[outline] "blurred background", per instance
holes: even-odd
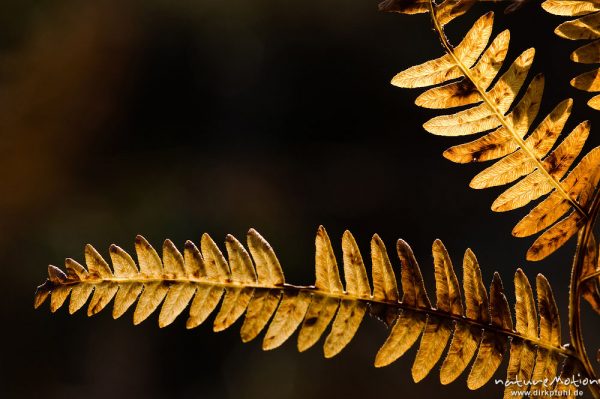
[[[132,1],[102,0],[91,2],[31,0],[5,0],[0,18],[0,230],[2,345],[0,357],[0,396],[4,398],[346,398],[435,396],[470,398],[501,395],[501,388],[492,384],[480,391],[469,392],[463,377],[441,391],[437,368],[421,384],[414,384],[409,372],[417,347],[388,368],[374,369],[373,358],[388,333],[384,325],[367,317],[353,342],[336,359],[324,360],[320,344],[302,355],[296,352],[295,336],[275,352],[261,352],[259,340],[243,345],[239,338],[240,321],[224,333],[212,333],[210,323],[187,332],[183,316],[168,328],[158,329],[155,315],[134,328],[130,312],[115,322],[107,310],[89,320],[82,311],[70,317],[64,308],[52,316],[46,307],[33,311],[33,292],[45,280],[47,264],[62,266],[66,256],[83,262],[83,244],[92,243],[104,256],[113,241],[132,253],[134,236],[141,233],[158,249],[168,237],[181,248],[186,238],[198,242],[204,231],[221,243],[229,232],[243,240],[248,227],[256,227],[275,248],[290,283],[314,283],[314,235],[319,224],[326,225],[338,255],[342,231],[351,229],[367,259],[371,235],[377,231],[390,249],[400,236],[411,244],[420,262],[431,296],[435,294],[430,247],[435,238],[443,239],[458,269],[467,246],[477,253],[487,285],[495,269],[501,272],[511,304],[515,302],[512,278],[516,267],[523,267],[531,280],[542,271],[553,285],[565,325],[569,270],[574,246],[573,241],[542,263],[526,263],[523,255],[533,240],[512,238],[509,231],[528,209],[502,214],[491,213],[490,204],[503,188],[474,192],[467,185],[482,165],[453,165],[441,156],[443,149],[464,141],[429,136],[420,125],[435,114],[413,106],[419,91],[397,89],[388,82],[400,70],[442,54],[427,17],[378,13],[376,1],[329,0],[294,2],[267,0]],[[548,76],[541,116],[565,97],[577,99],[567,129],[584,119],[599,120],[585,105],[587,97],[568,86],[569,78],[586,69],[568,61],[568,54],[578,45],[559,39],[551,32],[562,19],[545,14],[535,1],[513,15],[502,15],[503,4],[482,3],[448,29],[454,42],[484,10],[496,9],[496,32],[508,26],[513,34],[508,61],[530,46],[538,48],[533,70]],[[584,303],[586,336],[592,353],[599,346],[598,319]],[[585,151],[600,143],[600,134],[593,133]],[[495,377],[505,376],[506,359]],[[400,263],[392,256],[397,271]]]

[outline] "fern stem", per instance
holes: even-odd
[[[593,234],[593,230],[600,208],[600,188],[598,188],[594,195],[590,209],[590,217],[583,228],[579,233],[576,252],[572,267],[569,296],[569,323],[570,337],[573,348],[577,355],[585,372],[590,379],[597,379],[585,348],[581,325],[581,292],[580,290],[582,281],[581,277],[586,250],[589,241]],[[600,399],[600,387],[597,385],[588,385],[589,390],[591,391],[595,399]],[[594,277],[589,275],[588,278]]]
[[[464,324],[500,335],[528,342],[532,345],[538,346],[563,356],[578,359],[577,353],[567,347],[558,348],[541,340],[535,340],[520,334],[513,330],[502,329],[502,328],[463,316],[442,311],[434,308],[412,306],[402,302],[382,300],[371,297],[364,297],[352,295],[344,292],[340,293],[319,290],[314,286],[306,286],[286,284],[279,286],[270,286],[266,285],[228,282],[212,281],[204,279],[192,278],[178,279],[170,278],[114,278],[97,278],[80,281],[75,280],[62,283],[59,285],[74,285],[83,283],[93,285],[105,283],[139,283],[146,284],[159,283],[167,285],[176,284],[185,284],[206,285],[211,287],[232,288],[250,288],[266,290],[277,290],[297,294],[301,292],[305,292],[342,300],[350,300],[362,302],[371,307],[378,305],[395,309],[397,314],[400,310],[406,310],[428,315]]]
[[[542,162],[534,153],[525,142],[525,140],[518,135],[511,124],[507,120],[504,115],[495,105],[493,101],[489,98],[485,89],[481,87],[471,74],[469,68],[458,58],[454,52],[453,47],[446,36],[443,28],[440,24],[435,11],[435,5],[434,0],[430,0],[428,4],[433,26],[438,35],[445,52],[452,58],[463,74],[473,85],[476,89],[484,102],[490,109],[504,128],[508,131],[519,146],[535,163],[537,168],[552,185],[563,198],[568,201],[575,210],[585,219],[589,218],[587,212],[567,193],[558,180],[547,171]]]

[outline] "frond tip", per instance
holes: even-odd
[[[511,345],[508,380],[530,376],[553,378],[562,357],[571,363],[575,355],[561,344],[559,315],[549,284],[541,274],[537,278],[537,308],[528,279],[519,268],[515,276],[516,306],[516,322],[514,326],[500,276],[495,272],[489,293],[485,288],[477,259],[470,249],[464,255],[462,290],[447,251],[441,241],[436,240],[432,247],[436,284],[435,307],[431,304],[418,263],[409,245],[404,240],[397,240],[396,248],[401,265],[400,284],[403,293],[400,297],[395,273],[383,240],[375,234],[371,241],[372,286],[368,277],[363,258],[352,234],[346,230],[342,238],[344,285],[329,237],[323,227],[319,227],[315,242],[316,282],[314,286],[286,285],[280,264],[271,246],[253,229],[247,235],[248,250],[230,234],[225,241],[227,259],[207,233],[202,236],[199,249],[188,240],[182,255],[169,239],[163,243],[162,259],[144,237],[138,236],[135,243],[138,264],[122,249],[112,244],[109,251],[112,268],[90,244],[85,249],[86,268],[72,259],[66,259],[64,272],[53,266],[48,267],[49,278],[37,290],[34,304],[37,309],[49,297],[52,313],[62,306],[70,295],[69,312],[73,313],[83,307],[90,297],[88,315],[99,313],[114,299],[113,318],[119,317],[137,302],[133,315],[134,324],[140,323],[160,308],[158,320],[160,328],[169,325],[189,306],[186,328],[193,328],[203,323],[221,302],[213,323],[214,332],[225,330],[245,314],[240,336],[244,342],[250,341],[266,328],[262,346],[264,350],[274,349],[283,344],[299,328],[297,347],[301,352],[315,345],[331,325],[323,347],[325,358],[333,357],[350,343],[367,312],[382,317],[393,328],[375,358],[375,367],[384,367],[400,357],[420,339],[419,349],[412,369],[413,380],[419,381],[426,377],[449,347],[441,366],[440,381],[446,385],[461,375],[475,357],[467,379],[468,388],[476,389],[486,384],[499,367],[507,345]]]

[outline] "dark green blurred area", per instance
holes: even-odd
[[[435,237],[444,240],[459,272],[462,253],[470,246],[478,256],[487,285],[495,269],[502,274],[510,302],[514,303],[512,276],[517,266],[523,267],[531,280],[542,271],[553,284],[565,326],[567,289],[573,242],[542,263],[526,263],[523,255],[531,240],[511,238],[510,229],[527,210],[495,215],[488,209],[501,188],[477,193],[467,183],[482,165],[453,165],[440,155],[446,147],[464,141],[432,137],[420,125],[434,114],[412,105],[418,92],[393,88],[388,82],[397,71],[442,54],[426,16],[404,16],[378,13],[376,2],[332,0],[305,2],[263,0],[203,1],[100,1],[90,2],[60,1],[5,1],[0,21],[0,218],[2,349],[0,357],[0,397],[7,398],[287,398],[440,397],[474,398],[502,394],[492,383],[479,392],[468,392],[464,377],[446,388],[440,385],[437,368],[418,386],[409,375],[416,348],[388,368],[376,369],[371,364],[387,333],[383,325],[368,317],[350,346],[333,360],[324,360],[320,346],[298,355],[294,337],[276,352],[261,352],[260,342],[240,343],[239,322],[226,332],[213,334],[209,323],[187,332],[183,316],[167,329],[158,329],[155,315],[136,328],[131,323],[131,312],[114,322],[108,310],[88,320],[83,311],[69,317],[65,308],[51,316],[47,308],[33,311],[33,291],[45,278],[48,263],[60,266],[66,256],[82,261],[84,243],[92,243],[104,256],[113,241],[132,253],[135,234],[144,234],[157,249],[167,237],[181,247],[187,238],[196,241],[207,231],[220,244],[228,232],[242,239],[250,226],[260,231],[276,250],[290,283],[313,283],[314,234],[319,223],[327,227],[337,253],[344,228],[353,231],[366,259],[371,235],[379,232],[389,249],[400,236],[414,247],[432,297],[434,289],[430,247]],[[566,96],[577,99],[568,130],[584,119],[599,120],[585,105],[586,97],[568,86],[568,79],[582,69],[567,60],[575,46],[551,34],[560,19],[544,14],[537,4],[529,4],[514,15],[502,16],[502,5],[485,4],[479,5],[451,29],[454,40],[486,9],[498,10],[496,33],[502,25],[512,29],[510,60],[531,45],[538,49],[533,72],[545,72],[548,81],[541,116]],[[597,319],[584,304],[591,353],[599,346]],[[600,142],[595,128],[585,151]],[[504,378],[505,363],[495,377]]]

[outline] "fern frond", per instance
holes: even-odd
[[[549,196],[519,222],[513,231],[513,235],[523,237],[542,232],[527,252],[527,260],[540,260],[552,253],[576,233],[588,217],[589,202],[600,177],[600,147],[593,149],[577,165],[573,166],[589,135],[590,125],[587,121],[580,124],[561,142],[554,147],[571,113],[572,100],[566,100],[558,104],[535,129],[530,129],[538,114],[544,87],[544,77],[540,74],[532,78],[521,95],[534,59],[535,50],[531,48],[520,54],[503,74],[499,75],[509,47],[510,35],[508,31],[500,32],[489,44],[493,29],[493,13],[488,13],[478,19],[457,46],[453,47],[445,36],[444,27],[448,22],[447,18],[440,19],[445,2],[439,5],[428,1],[432,19],[446,52],[444,56],[410,68],[397,74],[392,80],[393,85],[406,88],[427,87],[434,86],[415,99],[418,106],[438,109],[465,108],[457,112],[435,117],[424,124],[424,129],[435,135],[448,136],[460,136],[486,133],[473,141],[451,147],[444,152],[444,157],[456,163],[465,163],[498,160],[473,178],[469,186],[478,189],[513,184],[492,203],[492,211],[502,212],[520,208],[544,196]]]
[[[542,7],[548,12],[555,15],[574,17],[579,17],[561,24],[554,30],[555,34],[562,38],[570,40],[594,40],[594,41],[575,50],[571,55],[571,60],[578,63],[587,64],[596,64],[600,63],[600,39],[600,25],[600,2],[593,0],[548,0],[542,3]],[[590,92],[600,92],[600,67],[596,69],[586,72],[572,79],[570,83],[573,87]],[[600,95],[596,95],[588,101],[588,105],[596,110],[600,110]]]
[[[302,352],[316,344],[331,323],[323,348],[325,357],[333,357],[346,347],[355,335],[367,311],[384,319],[392,327],[389,336],[375,357],[375,367],[383,367],[397,360],[421,338],[411,374],[416,382],[425,378],[449,348],[441,366],[440,381],[446,385],[460,376],[475,357],[467,379],[468,388],[476,389],[487,383],[499,367],[507,345],[511,345],[508,379],[531,377],[554,378],[560,360],[577,361],[576,355],[561,344],[560,319],[550,286],[542,274],[537,277],[537,309],[529,280],[519,268],[515,276],[516,306],[516,327],[513,322],[500,277],[495,273],[488,296],[476,257],[471,250],[466,250],[463,266],[463,284],[464,298],[449,255],[441,241],[436,240],[432,246],[436,287],[436,306],[432,306],[424,284],[420,268],[409,245],[400,239],[396,246],[401,265],[401,297],[393,267],[383,242],[376,234],[371,241],[372,285],[369,281],[361,253],[352,234],[346,230],[342,238],[344,287],[330,240],[324,228],[319,227],[316,238],[316,281],[314,286],[297,286],[286,284],[279,262],[270,245],[254,230],[249,231],[247,238],[249,252],[230,234],[225,241],[227,260],[210,236],[203,234],[200,249],[188,240],[182,255],[169,240],[164,242],[162,259],[144,238],[138,235],[135,245],[139,265],[124,251],[113,244],[110,248],[112,267],[89,244],[85,250],[86,268],[70,258],[65,261],[66,272],[49,265],[49,279],[35,292],[36,309],[50,297],[50,310],[54,312],[70,299],[68,310],[72,313],[83,307],[91,295],[87,311],[90,316],[99,312],[114,298],[113,317],[117,318],[137,302],[133,315],[134,324],[140,323],[160,308],[158,320],[160,328],[169,325],[189,306],[186,328],[193,328],[204,322],[222,302],[213,322],[213,331],[225,330],[246,313],[240,334],[244,342],[250,341],[266,328],[262,346],[264,350],[278,348],[299,328],[297,347]]]

